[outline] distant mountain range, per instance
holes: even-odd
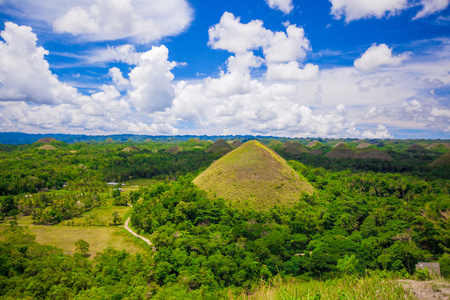
[[[124,142],[128,140],[132,140],[136,142],[142,142],[149,139],[156,141],[174,141],[185,142],[192,138],[197,138],[203,140],[208,140],[215,141],[221,138],[224,139],[238,139],[244,141],[250,140],[255,138],[255,136],[235,136],[231,135],[225,136],[207,136],[205,135],[201,136],[191,135],[169,136],[161,136],[124,134],[112,135],[83,135],[61,134],[32,134],[13,132],[0,132],[0,144],[29,144],[37,142],[40,139],[47,137],[52,137],[59,141],[67,143],[88,142],[102,142],[109,138],[110,138],[117,142]],[[274,137],[261,136],[261,138],[276,138]]]

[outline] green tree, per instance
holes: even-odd
[[[76,251],[76,252],[82,255],[83,256],[88,256],[89,248],[90,247],[89,243],[83,240],[84,239],[79,239],[76,243],[75,241]]]
[[[120,218],[119,213],[117,211],[114,211],[113,215],[112,213],[113,220],[112,218],[113,225],[117,225],[121,223],[122,222],[122,218]]]

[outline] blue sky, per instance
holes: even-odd
[[[158,0],[0,0],[0,132],[111,134],[122,133],[145,134],[251,134],[299,137],[409,138],[450,138],[450,0],[320,0],[316,1],[278,0],[216,1]]]

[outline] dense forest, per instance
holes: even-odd
[[[408,277],[414,275],[416,262],[439,262],[442,276],[450,276],[450,176],[448,160],[436,165],[431,163],[446,155],[448,149],[443,141],[365,141],[369,148],[389,155],[389,160],[355,155],[363,152],[357,148],[363,141],[321,139],[311,146],[312,139],[295,140],[301,150],[289,151],[292,147],[285,139],[259,138],[288,162],[291,167],[314,187],[314,194],[301,194],[294,206],[279,204],[264,210],[236,208],[226,199],[212,197],[192,183],[193,179],[223,155],[223,151],[206,151],[213,142],[199,139],[154,141],[114,141],[67,143],[54,140],[23,145],[0,145],[0,218],[3,222],[0,240],[0,298],[77,299],[142,299],[146,298],[165,299],[218,299],[251,292],[259,283],[277,278],[296,278],[303,281],[372,276]],[[20,225],[20,217],[32,216],[31,227],[40,224],[54,226],[108,204],[122,206],[128,204],[133,206],[130,216],[133,229],[151,240],[156,250],[137,255],[108,247],[94,257],[87,257],[81,246],[73,256],[51,246],[38,244],[28,227]],[[125,184],[137,179],[153,179],[152,183],[123,193],[115,184]],[[330,154],[339,149],[349,157],[334,157]],[[343,141],[345,145],[335,145]]]

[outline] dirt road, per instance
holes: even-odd
[[[146,238],[141,236],[133,231],[129,226],[130,216],[126,221],[124,225],[124,228],[128,231],[133,235],[141,239],[145,242],[151,246],[153,251],[156,251],[156,249],[150,241],[150,240]]]

